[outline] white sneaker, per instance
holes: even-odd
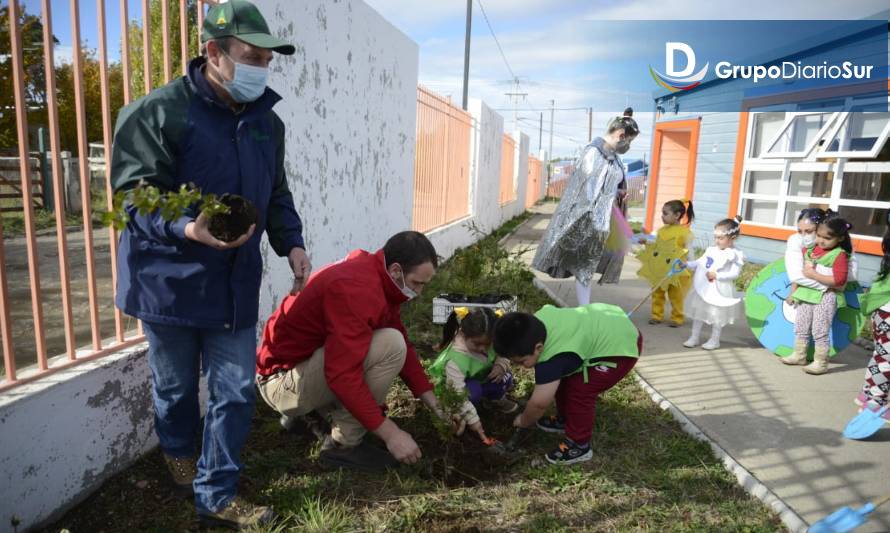
[[[720,344],[719,339],[709,339],[708,341],[701,345],[701,348],[705,350],[714,350],[719,348]]]
[[[690,338],[686,340],[683,344],[684,347],[691,348],[697,347],[699,343],[699,339],[694,337],[690,337]]]

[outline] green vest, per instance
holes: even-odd
[[[639,354],[637,342],[640,333],[622,309],[613,305],[596,303],[585,306],[572,308],[559,308],[549,305],[542,307],[535,315],[546,326],[547,336],[538,363],[546,362],[558,354],[566,352],[571,352],[579,355],[583,362],[582,367],[568,375],[583,371],[587,383],[587,368],[594,366],[616,367],[612,362],[597,362],[598,359],[619,356],[638,358]]]
[[[874,281],[867,293],[860,296],[860,305],[862,313],[869,315],[890,301],[890,275],[883,279]]]
[[[807,287],[799,286],[793,294],[793,298],[800,302],[815,304],[821,303],[824,291]],[[842,248],[837,247],[814,261],[818,264],[827,267],[832,267],[837,257],[842,253],[846,253]],[[838,290],[836,300],[838,309],[846,307],[846,299],[842,290]],[[812,254],[812,248],[807,250],[804,259],[806,261],[813,261]]]
[[[454,362],[466,378],[475,379],[482,381],[487,377],[491,370],[497,357],[493,349],[489,347],[487,361],[482,361],[477,358],[460,351],[454,348],[453,344],[449,344],[439,355],[429,369],[430,374],[438,381],[444,380],[446,373],[445,368],[449,361]]]

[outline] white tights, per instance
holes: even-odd
[[[590,304],[591,292],[590,286],[582,284],[580,281],[576,280],[575,284],[577,300],[578,300],[578,306],[584,306]]]

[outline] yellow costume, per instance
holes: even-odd
[[[664,319],[666,295],[670,302],[672,307],[670,319],[674,324],[682,325],[684,321],[684,303],[685,297],[691,285],[691,274],[687,269],[673,276],[653,293],[652,298],[651,318],[660,321]],[[686,250],[692,242],[693,236],[688,226],[679,224],[662,226],[657,232],[654,248],[661,249]],[[679,258],[687,262],[686,251],[672,253],[674,259]],[[670,260],[665,274],[670,270]]]

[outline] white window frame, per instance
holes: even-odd
[[[838,118],[841,112],[817,111],[805,111],[787,113],[785,122],[781,128],[767,144],[767,148],[760,154],[760,158],[769,159],[803,158],[810,154],[817,145],[819,140],[823,138]],[[797,117],[809,115],[829,115],[827,120],[807,146],[802,151],[795,151],[773,152],[772,150],[795,121]]]
[[[843,112],[829,134],[825,137],[826,141],[818,150],[816,157],[823,158],[873,158],[877,156],[890,134],[890,120],[888,120],[873,146],[869,151],[855,150],[837,151],[828,151],[827,149],[833,139],[839,135],[843,136],[838,138],[838,147],[843,145],[849,130],[846,126],[852,113],[850,112]]]
[[[756,111],[749,111],[751,118],[748,122],[745,138],[744,157],[739,185],[737,211],[742,215],[745,200],[755,200],[776,202],[776,210],[772,222],[744,220],[743,224],[765,228],[795,230],[795,225],[785,225],[785,213],[788,203],[807,203],[828,204],[831,209],[836,211],[843,206],[890,210],[890,198],[886,201],[854,200],[841,198],[844,172],[890,173],[890,162],[849,162],[849,158],[862,159],[874,158],[879,154],[885,143],[890,142],[890,119],[884,129],[881,137],[869,153],[857,152],[832,157],[831,161],[825,161],[821,151],[815,149],[830,129],[832,135],[844,124],[847,112],[835,112],[811,143],[806,152],[793,152],[782,157],[762,151],[757,158],[750,157],[757,113],[785,111],[787,116],[785,123],[768,145],[772,147],[786,130],[794,117],[803,114],[816,114],[816,112],[795,112],[792,105],[771,107]],[[830,197],[793,196],[789,194],[791,172],[828,172],[833,174]],[[745,192],[748,185],[747,178],[751,171],[769,171],[782,173],[778,195]],[[853,233],[853,237],[857,239],[880,242],[881,237]],[[845,109],[861,102],[848,98]],[[845,115],[840,121],[840,115]]]

